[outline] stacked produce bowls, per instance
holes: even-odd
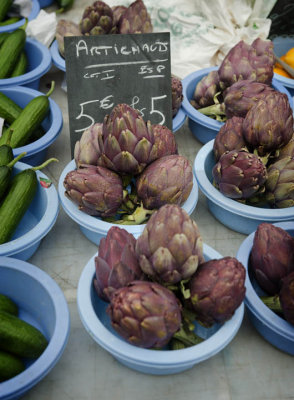
[[[294,37],[288,36],[281,36],[273,39],[274,48],[275,54],[279,57],[280,57],[287,53],[287,51],[294,47]],[[277,81],[285,87],[286,87],[291,95],[292,96],[294,96],[294,76],[293,78],[289,78],[275,73],[274,76],[276,81]]]

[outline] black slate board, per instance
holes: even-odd
[[[105,115],[110,113],[117,104],[126,103],[140,111],[145,121],[149,120],[154,124],[163,124],[172,130],[171,78],[170,55],[170,34],[164,31],[163,33],[106,35],[75,37],[65,37],[65,51],[66,73],[69,121],[72,157],[75,143],[81,136],[83,131],[97,122],[102,122]]]

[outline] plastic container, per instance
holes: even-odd
[[[33,166],[41,164],[45,159],[48,147],[56,140],[62,130],[63,122],[62,113],[59,107],[55,102],[55,101],[49,98],[50,107],[48,116],[43,120],[42,126],[46,133],[39,139],[27,145],[13,149],[14,156],[16,156],[25,151],[27,154],[21,161]],[[21,107],[24,108],[33,98],[45,94],[30,88],[20,86],[18,87],[0,88],[0,92],[1,92],[10,98]]]
[[[85,267],[79,280],[77,295],[77,301],[79,314],[82,322],[86,330],[95,341],[121,363],[128,367],[137,371],[149,374],[160,375],[175,374],[186,370],[203,361],[215,355],[228,345],[237,333],[242,321],[244,312],[244,307],[243,303],[236,311],[232,318],[223,325],[216,324],[212,327],[208,329],[202,327],[198,324],[195,325],[195,332],[206,340],[198,345],[190,347],[186,349],[174,351],[170,350],[153,350],[140,348],[130,344],[120,337],[112,327],[109,317],[105,311],[108,304],[100,299],[96,293],[93,284],[93,279],[95,275],[95,270],[94,259],[95,255],[89,261]],[[206,260],[223,257],[212,248],[204,244],[204,255]]]
[[[21,26],[24,25],[25,21],[25,18],[22,18],[22,19],[15,23],[3,26],[0,26],[0,33],[5,32],[10,32],[15,30]],[[29,21],[36,18],[40,11],[40,5],[38,1],[39,0],[31,0],[32,2],[32,8],[28,18]]]
[[[237,258],[246,268],[246,291],[245,304],[247,308],[250,319],[257,331],[271,344],[281,350],[289,354],[294,355],[294,326],[292,325],[272,311],[260,300],[259,296],[266,295],[261,289],[248,269],[249,259],[253,243],[255,232],[252,232],[242,243],[237,253]],[[283,222],[281,223],[272,224],[287,231],[292,236],[294,236],[294,222]]]
[[[61,204],[64,210],[68,215],[72,219],[79,225],[82,232],[89,240],[96,244],[99,244],[101,238],[106,236],[108,231],[114,224],[109,223],[102,220],[98,217],[91,216],[79,210],[77,205],[64,195],[65,189],[63,185],[64,180],[67,173],[77,168],[74,160],[72,160],[63,170],[60,176],[58,187],[58,191]],[[194,177],[193,178],[193,189],[188,198],[182,207],[186,210],[189,215],[192,213],[196,206],[198,199],[198,186]],[[120,225],[116,224],[117,227],[123,228],[134,235],[139,235],[143,230],[146,224],[136,225]]]
[[[202,114],[198,111],[190,104],[190,100],[192,99],[197,83],[205,76],[210,72],[219,68],[217,67],[212,67],[208,68],[202,69],[192,73],[185,77],[182,82],[183,86],[183,97],[182,107],[187,115],[188,117],[188,124],[191,131],[196,139],[203,144],[213,140],[223,124],[223,122],[220,122]],[[274,89],[286,94],[288,96],[291,108],[293,109],[293,100],[288,90],[275,79],[273,79],[272,86]]]
[[[33,325],[43,333],[49,342],[46,349],[38,359],[27,361],[25,370],[20,374],[0,384],[0,396],[1,400],[10,400],[18,398],[22,396],[48,374],[51,369],[57,364],[66,346],[70,329],[70,319],[68,306],[62,291],[53,279],[46,273],[32,264],[12,258],[4,257],[0,257],[0,293],[10,297],[17,305],[19,309],[19,317],[29,323]]]
[[[29,208],[22,219],[13,236],[11,241],[0,245],[0,256],[13,257],[22,260],[27,260],[35,253],[39,246],[41,241],[51,229],[55,223],[59,212],[59,204],[57,192],[53,184],[48,188],[43,188],[39,183],[37,190],[37,192]],[[14,174],[29,168],[31,166],[21,162],[17,162],[14,167]],[[48,179],[48,177],[40,171],[37,171],[38,180],[40,177]]]
[[[15,86],[26,86],[38,90],[40,85],[40,78],[47,73],[50,69],[52,64],[52,60],[50,52],[48,48],[38,41],[34,39],[27,37],[25,47],[25,51],[28,59],[28,63],[27,72],[24,74],[16,77],[4,79],[0,79],[0,91],[4,88]]]
[[[194,163],[194,172],[200,189],[206,197],[209,210],[214,216],[218,220],[224,225],[233,230],[244,234],[248,234],[256,230],[258,225],[263,222],[273,223],[294,220],[294,207],[279,209],[263,208],[246,205],[225,196],[212,185],[212,169],[215,164],[213,149],[213,139],[202,147],[197,154]]]
[[[294,47],[294,37],[286,36],[281,36],[273,39],[274,49],[275,54],[279,57],[280,57],[285,54],[288,50]],[[285,77],[278,74],[274,73],[274,79],[287,88],[292,97],[293,95],[294,97],[294,79]]]

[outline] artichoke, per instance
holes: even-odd
[[[247,44],[242,40],[230,50],[222,62],[218,72],[220,82],[220,86],[222,90],[232,85],[239,80],[251,80],[271,85],[273,74],[273,67],[275,63],[273,49],[273,43],[269,40],[263,40],[258,38],[250,45]]]
[[[154,137],[154,144],[149,155],[148,164],[149,164],[157,159],[161,158],[165,156],[174,154],[178,154],[177,144],[175,140],[175,137],[172,131],[165,126],[157,124],[153,124],[151,128],[152,128],[152,132]]]
[[[265,96],[252,106],[244,119],[243,126],[243,134],[246,141],[250,146],[257,150],[258,155],[263,156],[284,146],[289,142],[293,134],[293,112],[290,106],[287,95],[281,92],[273,91]]]
[[[69,199],[78,204],[80,210],[90,215],[105,217],[115,215],[123,200],[123,187],[121,178],[115,173],[103,167],[97,166],[82,165],[78,170],[69,171],[64,180],[65,194]]]
[[[183,98],[182,89],[183,91],[181,80],[177,77],[172,75],[171,80],[172,102],[172,116],[174,117],[177,113],[182,104]]]
[[[294,136],[292,136],[291,140],[284,146],[280,148],[277,159],[278,160],[288,156],[292,158],[294,157]]]
[[[150,15],[149,15],[144,3],[142,0],[137,0],[130,4],[130,5],[121,16],[118,23],[118,33],[123,34],[149,33],[153,32],[153,27],[151,21]]]
[[[282,279],[294,270],[294,240],[289,233],[282,229],[269,223],[261,223],[258,227],[254,235],[254,239],[250,257],[250,267],[260,287],[268,293],[273,295],[279,292],[281,278]]]
[[[255,195],[259,194],[264,191],[264,187],[267,177],[267,172],[266,168],[261,160],[257,155],[240,150],[232,150],[222,155],[213,168],[212,173],[215,186],[219,189],[221,193],[230,198],[243,200],[244,199],[248,199]]]
[[[119,6],[114,6],[112,7],[113,17],[113,25],[117,26],[121,16],[122,16],[127,9],[127,7],[122,5],[117,5]]]
[[[294,158],[289,156],[278,160],[272,164],[268,168],[268,178],[265,185],[266,190],[265,193],[265,197],[269,204],[277,208],[285,208],[294,206]]]
[[[100,156],[102,152],[103,145],[102,134],[102,123],[96,123],[83,132],[80,140],[75,143],[74,153],[74,157],[76,164],[78,168],[83,164],[93,165],[97,165]]]
[[[202,240],[197,225],[182,208],[176,205],[164,205],[151,216],[145,227],[143,232],[137,240],[136,245],[136,251],[141,269],[147,275],[153,280],[169,284],[173,284],[179,282],[183,279],[187,279],[191,277],[197,269],[198,265],[204,261]]]
[[[181,326],[181,309],[180,304],[174,294],[168,289],[155,282],[143,281],[133,281],[126,286],[115,291],[112,296],[107,311],[110,317],[113,328],[125,339],[132,344],[144,348],[160,348],[166,345],[170,340],[175,332],[179,330]]]
[[[245,149],[246,145],[245,141],[243,137],[242,129],[243,123],[243,118],[239,117],[233,117],[227,120],[223,126],[220,129],[215,138],[213,146],[214,155],[217,162],[222,155],[226,152],[233,150],[238,150]]]
[[[95,1],[93,4],[85,8],[79,25],[81,30],[82,34],[87,35],[94,35],[105,34],[116,33],[116,27],[114,24],[113,12],[111,8],[107,4],[102,1]]]
[[[111,113],[104,118],[103,125],[103,142],[104,150],[99,160],[99,164],[122,174],[139,174],[147,165],[152,148],[154,144],[154,137],[150,122],[145,123],[139,112],[126,104],[120,104],[113,108]]]
[[[190,305],[194,312],[197,320],[205,326],[210,326],[216,323],[223,323],[231,318],[236,310],[241,304],[245,296],[245,281],[246,271],[244,267],[236,258],[230,257],[226,257],[219,259],[214,259],[201,264],[189,282],[190,297],[189,300]]]
[[[69,36],[82,36],[82,34],[80,30],[79,25],[71,21],[63,19],[60,19],[57,24],[56,30],[56,34],[55,34],[58,45],[58,48],[60,53],[64,58],[64,37]]]
[[[163,205],[168,204],[173,204],[182,205],[187,199],[191,192],[193,185],[193,172],[189,160],[182,156],[178,155],[170,155],[158,159],[150,164],[145,169],[136,180],[136,187],[138,196],[142,200],[144,207],[148,209],[159,208]]]
[[[94,286],[97,292],[98,296],[104,300],[109,301],[114,291],[117,289],[125,286],[133,280],[139,280],[143,279],[144,275],[139,265],[135,251],[136,240],[133,235],[129,233],[125,230],[118,227],[112,226],[108,232],[106,237],[101,239],[99,245],[99,250],[98,255],[95,259],[96,276],[94,280]]]
[[[198,109],[209,106],[215,104],[215,96],[220,92],[219,79],[218,71],[211,71],[208,75],[204,76],[197,84],[193,95],[193,99],[191,100],[191,104],[194,108]]]

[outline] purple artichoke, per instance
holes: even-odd
[[[279,160],[285,157],[289,157],[288,156],[292,158],[294,157],[294,136],[292,136],[291,140],[284,146],[279,149],[279,153],[277,159],[275,160]]]
[[[127,7],[122,5],[117,5],[119,6],[114,6],[112,7],[113,17],[113,25],[117,26],[121,16],[122,16],[127,9]]]
[[[113,13],[111,8],[107,4],[102,1],[95,1],[93,4],[85,8],[79,25],[81,30],[82,34],[87,35],[94,35],[114,33],[116,32],[116,27],[113,22]]]
[[[210,326],[216,323],[223,323],[231,318],[236,310],[241,304],[245,296],[245,281],[246,271],[244,267],[236,258],[230,257],[223,257],[225,258],[211,260],[201,264],[189,282],[190,297],[189,302],[195,314],[197,320],[206,326]]]
[[[79,25],[71,21],[63,19],[60,19],[57,24],[56,30],[56,34],[55,34],[58,45],[58,48],[60,53],[63,58],[64,56],[64,37],[73,36],[82,36],[82,34],[80,30]]]
[[[177,113],[179,109],[181,106],[183,100],[183,96],[182,92],[183,90],[181,80],[177,77],[172,75],[171,80],[172,102],[172,116],[174,117]]]
[[[78,204],[80,210],[90,215],[105,217],[115,215],[123,200],[123,187],[121,178],[115,173],[103,167],[98,167],[86,165],[82,165],[78,170],[69,171],[64,180],[64,186],[66,190],[65,194],[69,199]]]
[[[215,138],[213,146],[214,155],[217,162],[223,154],[228,151],[246,149],[246,145],[245,141],[243,137],[242,129],[243,123],[243,118],[239,117],[233,117],[227,120],[223,126],[220,129]]]
[[[290,106],[287,95],[281,92],[273,91],[265,96],[252,106],[244,119],[243,126],[243,134],[246,141],[251,147],[257,150],[259,155],[263,156],[284,146],[289,142],[293,134],[293,112]]]
[[[133,280],[139,280],[143,279],[144,275],[139,265],[135,251],[136,240],[133,235],[129,233],[124,229],[118,227],[112,226],[108,232],[106,237],[100,240],[98,255],[95,259],[96,277],[94,280],[94,286],[98,294],[98,296],[104,300],[109,301],[114,291],[117,289],[125,286]]]
[[[286,320],[293,325],[294,325],[294,272],[292,272],[284,278],[282,279],[281,284],[281,288],[279,293],[279,297],[283,314]]]
[[[154,137],[150,122],[145,123],[139,112],[126,104],[119,104],[113,109],[111,113],[104,118],[103,125],[103,141],[104,150],[99,160],[99,164],[118,172],[122,174],[139,174],[147,165],[154,142]]]
[[[130,4],[130,5],[121,16],[118,22],[118,33],[123,34],[146,33],[152,33],[153,29],[150,16],[143,1],[141,0],[137,0]]]
[[[178,150],[176,141],[173,132],[165,126],[157,124],[155,124],[151,127],[154,138],[154,144],[149,155],[148,164],[149,164],[157,159],[164,157],[169,155],[178,154]]]
[[[170,284],[176,283],[184,279],[190,278],[196,270],[199,264],[204,261],[203,254],[202,240],[197,225],[189,216],[185,210],[175,205],[165,205],[153,214],[147,223],[141,236],[137,239],[136,250],[141,270],[153,280]]]
[[[239,150],[233,150],[222,155],[219,160],[213,168],[212,173],[215,186],[219,189],[221,193],[230,198],[235,199],[248,199],[255,195],[259,194],[264,191],[264,187],[267,177],[267,173],[266,168],[259,157],[254,154]]]
[[[219,79],[218,71],[212,71],[207,75],[205,76],[197,83],[191,103],[194,108],[198,109],[209,106],[215,104],[214,98],[216,94],[220,92]]]
[[[178,155],[169,155],[158,159],[150,164],[145,169],[136,180],[136,187],[138,196],[142,200],[144,207],[148,209],[159,208],[163,205],[168,204],[173,204],[182,205],[187,199],[191,192],[193,185],[193,172],[189,160],[182,156]]]
[[[102,132],[102,123],[95,123],[93,126],[85,130],[82,134],[80,140],[76,142],[74,150],[74,157],[76,164],[78,168],[83,164],[94,165],[98,165],[98,160],[102,152],[103,145]]]
[[[258,38],[250,45],[247,44],[242,40],[230,50],[222,62],[218,72],[220,83],[222,90],[232,85],[239,80],[251,80],[271,85],[273,74],[273,67],[275,63],[273,49],[273,43],[269,40],[263,40]]]
[[[289,233],[284,230],[269,223],[261,223],[255,232],[253,244],[250,256],[250,267],[253,272],[260,287],[268,293],[273,295],[279,292],[281,278],[282,279],[294,270],[294,240]]]
[[[265,185],[265,197],[269,204],[274,207],[279,208],[285,208],[294,206],[294,158],[289,156],[278,160],[272,164],[268,168],[268,178]]]
[[[181,326],[181,306],[174,294],[166,288],[155,282],[143,281],[133,281],[125,287],[119,289],[114,292],[107,310],[109,314],[113,328],[125,339],[132,344],[144,348],[160,348],[166,345],[170,340],[175,332],[179,330]]]

